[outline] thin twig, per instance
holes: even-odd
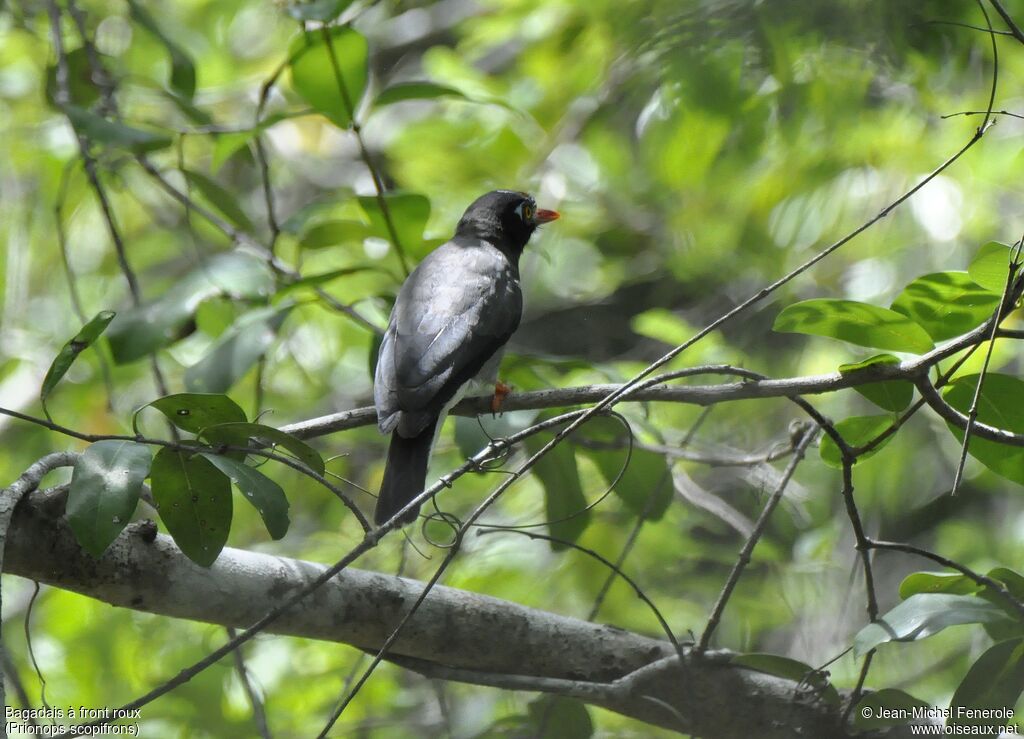
[[[253,711],[253,719],[260,737],[264,739],[272,739],[266,715],[264,701],[253,685],[245,662],[241,647],[233,651],[233,656],[235,668]],[[237,637],[237,632],[234,628],[229,626],[225,629],[230,641]]]

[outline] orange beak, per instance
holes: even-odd
[[[534,219],[537,224],[543,224],[551,222],[558,219],[561,215],[555,210],[537,209]]]

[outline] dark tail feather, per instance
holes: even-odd
[[[410,438],[404,438],[396,431],[392,433],[383,480],[375,509],[374,520],[378,526],[389,520],[410,501],[423,492],[436,423],[435,420],[417,436]],[[398,522],[405,524],[415,520],[419,510],[418,506],[404,514]]]

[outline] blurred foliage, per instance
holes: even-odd
[[[974,2],[682,0],[471,0],[279,3],[251,0],[76,2],[90,50],[70,12],[61,13],[68,72],[63,91],[44,1],[25,0],[0,7],[0,406],[41,416],[40,388],[55,419],[82,432],[167,434],[161,414],[132,412],[159,397],[148,357],[154,350],[171,391],[226,391],[244,412],[213,419],[232,440],[260,434],[245,419],[275,426],[370,403],[375,334],[323,295],[382,327],[404,271],[394,240],[412,263],[450,235],[466,203],[495,186],[527,189],[564,216],[535,237],[521,263],[527,313],[503,366],[503,379],[519,390],[622,381],[725,311],[872,217],[970,140],[981,117],[943,115],[985,108],[993,69],[989,37],[958,24],[985,25]],[[1022,162],[1024,123],[1005,115],[977,146],[910,200],[828,259],[670,362],[668,369],[729,362],[777,377],[830,372],[878,353],[828,339],[772,332],[773,325],[900,353],[920,351],[983,320],[1005,278],[1005,247],[1019,236],[1024,211],[1016,167]],[[841,498],[837,448],[803,462],[724,614],[714,644],[746,652],[751,669],[798,671],[830,662],[866,624],[862,577]],[[786,461],[731,468],[675,461],[703,497],[727,503],[730,515],[682,490],[664,504],[665,463],[645,451],[623,477],[629,488],[607,497],[571,528],[579,543],[615,561],[640,516],[646,519],[625,565],[678,633],[700,632],[741,544]],[[975,442],[958,496],[948,495],[960,445],[943,422],[922,412],[854,470],[857,499],[868,530],[883,539],[915,542],[983,572],[1024,560],[1021,455]],[[115,706],[144,692],[223,641],[222,629],[115,609],[70,593],[45,588],[32,613],[33,646],[51,705]],[[388,666],[380,668],[335,729],[342,735],[483,736],[548,720],[582,735],[653,736],[657,731],[604,711],[452,683],[441,686]],[[227,507],[227,544],[331,563],[360,538],[350,514],[323,488],[282,464],[261,465],[258,479],[232,465],[192,458],[212,480],[245,479],[268,505]],[[469,537],[446,583],[585,618],[608,572],[590,557],[517,536]],[[1020,659],[1020,633],[987,634],[980,626],[958,626],[918,644],[882,644],[867,685],[887,689],[876,705],[945,704],[983,689],[981,672],[1009,674]],[[342,646],[263,636],[245,649],[277,736],[315,736],[362,653]],[[689,439],[701,409],[675,403],[619,407],[640,443],[735,455],[783,449],[796,409],[784,399],[717,406]],[[254,736],[246,694],[226,660],[143,710],[145,737]],[[366,511],[381,479],[385,439],[369,426],[311,442]],[[822,412],[869,440],[904,403],[899,385],[882,394],[845,391],[814,399]],[[1,479],[12,480],[43,453],[86,445],[2,416]],[[531,423],[538,413],[448,423],[432,465],[438,475],[462,462],[462,449]],[[554,510],[544,492],[564,468],[522,479],[488,514],[488,522],[520,525],[545,521]],[[78,151],[75,131],[87,137],[143,297],[135,307]],[[5,644],[36,706],[41,692],[15,625],[25,619],[30,586],[4,578]],[[874,574],[883,613],[929,596],[898,586],[924,562],[903,553],[878,552]],[[1001,338],[991,352],[995,399],[980,418],[998,424],[998,410],[1020,408],[1018,348]],[[616,477],[624,452],[581,444],[575,457],[580,495],[593,503]],[[393,535],[358,566],[427,579],[436,564]],[[656,636],[657,625],[622,580],[613,583],[598,618]],[[998,109],[1018,110],[1024,47],[1000,36]],[[439,505],[463,517],[504,476],[481,474],[464,477]],[[947,398],[959,408],[972,394],[983,351],[962,366]],[[861,665],[850,653],[827,667],[833,686],[851,688]],[[390,194],[382,206],[350,123],[353,118]],[[86,348],[68,341],[103,310],[119,314],[99,339],[90,328]],[[839,300],[858,320],[818,311],[795,326],[793,310]],[[880,343],[865,316],[882,317],[914,337]],[[270,245],[294,274],[271,273],[252,244]],[[195,202],[185,209],[145,170],[147,162]],[[259,148],[266,152],[275,217],[269,220]],[[324,34],[317,23],[339,17],[349,25]],[[980,600],[984,593],[960,589],[944,596]],[[1003,0],[1021,20],[1024,4]],[[653,487],[651,507],[636,488]],[[94,56],[109,74],[92,74]]]

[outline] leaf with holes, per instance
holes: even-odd
[[[99,557],[123,529],[134,513],[144,480],[150,474],[151,456],[149,448],[142,444],[120,440],[104,440],[95,443],[86,448],[74,465],[66,507],[68,522],[80,545],[94,557]]]
[[[188,432],[199,433],[207,427],[225,423],[246,422],[245,412],[228,396],[221,394],[189,393],[181,393],[161,397],[148,404],[160,411],[177,427]]]
[[[968,268],[968,274],[975,283],[995,294],[1001,296],[1005,288],[1008,276],[1011,253],[1011,249],[1008,245],[993,241],[983,245]]]
[[[66,343],[51,364],[44,378],[40,392],[40,401],[47,416],[46,399],[65,375],[80,354],[98,339],[114,317],[115,313],[111,311],[101,311],[82,327],[78,333]]]
[[[205,356],[185,371],[185,386],[190,392],[215,393],[226,392],[251,369],[273,344],[281,325],[289,313],[291,306],[283,308],[268,308],[258,309],[240,317],[233,327],[224,333]]]
[[[286,534],[290,524],[288,513],[289,504],[283,489],[275,482],[254,468],[244,463],[225,456],[205,453],[201,455],[231,479],[243,494],[244,498],[255,507],[260,514],[271,537],[276,540],[281,538]]]
[[[213,564],[226,543],[232,518],[231,484],[229,478],[201,455],[192,455],[169,448],[163,448],[154,457],[151,472],[151,489],[163,522],[183,553],[198,564],[207,567]]]
[[[919,593],[911,596],[899,604],[875,622],[864,627],[854,638],[854,652],[857,657],[886,642],[919,640],[933,635],[950,626],[974,623],[983,624],[1011,620],[1003,609],[982,598],[971,595],[939,594],[927,594]]]
[[[1024,433],[1024,381],[1012,376],[998,373],[988,373],[985,377],[979,399],[977,421],[1018,434]],[[992,471],[1019,484],[1024,485],[1024,448],[1010,446],[974,436],[970,440],[968,450],[971,455]],[[972,404],[979,375],[969,375],[957,379],[944,390],[944,398],[952,407],[967,415]],[[959,441],[963,442],[963,431],[958,427],[948,423],[949,429]]]
[[[264,448],[272,444],[283,448],[290,452],[307,467],[321,475],[325,475],[325,464],[320,454],[310,446],[296,437],[278,429],[255,423],[231,422],[208,426],[201,432],[201,438],[212,446],[225,445],[240,447]]]
[[[889,380],[863,384],[854,386],[854,390],[883,409],[895,412],[901,411],[909,405],[913,396],[913,385],[909,381],[901,380]],[[863,373],[870,375],[878,371],[878,367],[899,365],[901,360],[890,354],[881,354],[857,363],[839,365],[838,370],[843,376],[851,376]]]
[[[797,303],[786,308],[776,318],[773,329],[780,332],[791,332],[831,337],[862,346],[888,350],[920,354],[931,350],[934,344],[924,328],[900,313],[857,301],[829,299],[813,299]]]
[[[349,126],[366,88],[368,51],[367,42],[360,34],[348,27],[340,26],[329,29],[330,45],[326,42],[320,30],[312,31],[299,37],[293,47],[290,62],[292,87],[312,108],[343,129]]]
[[[949,271],[929,274],[916,279],[904,288],[891,306],[893,310],[906,316],[924,328],[934,340],[939,341],[953,338],[974,329],[990,318],[1000,302],[1000,297],[974,282],[966,272]]]
[[[534,466],[533,471],[544,490],[546,517],[549,534],[553,537],[575,543],[589,523],[590,515],[582,489],[573,448],[569,443],[561,443],[540,458]],[[537,453],[547,441],[539,435],[534,435],[523,441],[530,456]],[[567,544],[551,541],[550,545],[553,551],[559,551],[569,548]]]

